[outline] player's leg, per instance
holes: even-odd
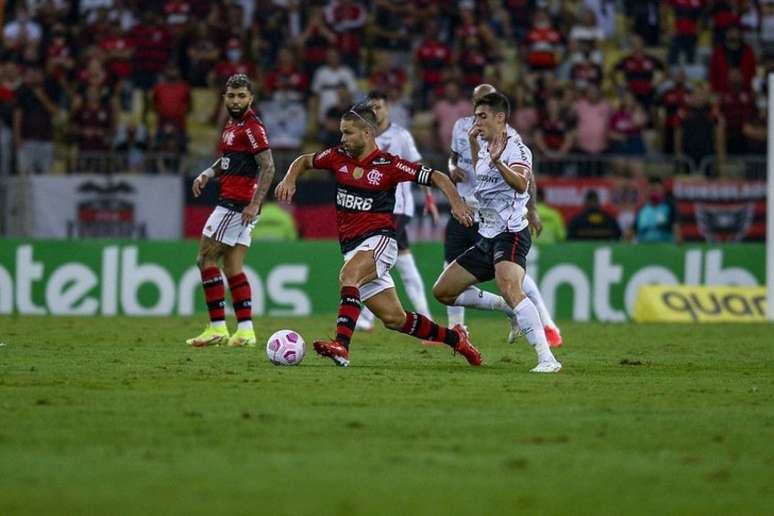
[[[478,223],[471,227],[466,227],[457,221],[454,217],[450,217],[445,230],[444,241],[444,269],[471,247],[475,245],[480,238],[478,231]],[[449,326],[452,327],[459,324],[464,326],[465,310],[464,306],[447,305],[447,321]]]
[[[479,289],[473,285],[491,279],[494,272],[489,254],[478,247],[472,247],[445,269],[433,287],[433,294],[436,299],[443,304],[474,308],[491,311],[500,311],[510,318],[513,314],[512,310],[501,296]]]
[[[467,332],[459,325],[453,328],[449,328],[438,325],[422,314],[415,312],[405,312],[401,305],[394,288],[390,287],[383,290],[368,298],[365,303],[384,324],[386,328],[408,334],[417,338],[446,344],[464,356],[469,363],[476,366],[481,365],[481,355],[468,339]]]
[[[360,286],[377,278],[379,271],[377,267],[377,262],[384,251],[385,246],[390,246],[388,241],[395,242],[387,237],[374,237],[370,240],[378,243],[372,246],[367,243],[345,257],[345,262],[339,274],[340,294],[340,303],[336,323],[336,336],[334,340],[315,340],[313,345],[317,353],[332,359],[336,365],[345,367],[349,365],[349,347],[361,310]],[[384,272],[389,279],[388,268]]]
[[[252,320],[251,308],[252,304],[251,295],[251,287],[243,269],[245,256],[249,248],[245,245],[237,244],[226,249],[223,256],[223,269],[227,279],[232,299],[232,303],[237,321],[237,331],[229,338],[228,345],[234,347],[255,346],[256,340]]]
[[[423,281],[420,275],[415,261],[410,249],[408,237],[406,228],[412,217],[404,215],[396,215],[395,220],[396,232],[398,247],[398,257],[395,267],[398,271],[403,282],[408,297],[416,311],[426,317],[430,317],[429,309]]]
[[[535,282],[529,274],[525,274],[524,280],[522,285],[524,293],[533,303],[537,309],[540,316],[541,321],[543,325],[545,334],[550,347],[560,347],[562,343],[562,338],[559,329],[546,306],[541,294]]]
[[[203,333],[196,337],[187,340],[187,344],[197,347],[225,344],[229,337],[225,322],[225,291],[221,273],[217,263],[223,255],[225,250],[225,245],[207,236],[202,236],[197,257],[197,265],[200,269],[202,285],[209,314],[210,323]]]
[[[494,242],[495,270],[495,279],[498,287],[508,305],[513,309],[515,320],[538,356],[538,365],[531,370],[534,372],[558,372],[561,368],[561,364],[555,359],[548,345],[538,311],[530,299],[524,294],[522,286],[526,270],[526,255],[531,244],[529,230],[526,228],[518,233],[504,233],[495,238]]]

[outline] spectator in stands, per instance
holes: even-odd
[[[415,10],[414,2],[406,2],[402,0],[376,0],[374,4],[373,23],[370,28],[373,39],[373,48],[385,51],[406,53],[410,50],[412,40],[411,35],[412,23],[408,22],[413,18]]]
[[[296,228],[295,220],[290,212],[275,202],[270,202],[268,200],[262,204],[261,214],[252,231],[252,239],[258,241],[292,241],[298,239],[298,232]]]
[[[582,82],[585,83],[592,83],[601,87],[603,79],[603,70],[599,62],[595,61],[593,57],[593,53],[577,50],[576,47],[577,43],[571,42],[568,46],[569,57],[567,61],[563,64],[560,72],[564,78],[568,78],[574,83]]]
[[[208,86],[208,78],[212,78],[211,73],[220,57],[221,53],[210,33],[205,22],[200,22],[196,24],[190,43],[187,46],[187,71],[186,76],[188,81],[193,88],[200,88]]]
[[[576,122],[576,147],[578,152],[593,156],[597,156],[605,152],[608,146],[608,133],[609,121],[613,111],[609,102],[602,97],[599,87],[594,84],[578,85],[580,89],[580,97],[572,106]],[[600,165],[591,160],[588,164],[584,164],[582,174],[600,175],[601,170]]]
[[[332,48],[328,50],[326,57],[326,64],[318,68],[315,72],[312,80],[311,91],[318,96],[318,119],[323,117],[328,110],[339,101],[338,89],[343,86],[353,97],[358,90],[355,73],[351,68],[341,62],[340,53],[335,49]]]
[[[432,110],[437,130],[436,134],[438,138],[437,143],[439,149],[445,150],[450,148],[454,123],[460,118],[471,115],[472,109],[470,101],[462,96],[460,88],[456,82],[451,81],[446,84],[445,95],[434,103]]]
[[[84,100],[75,106],[71,114],[71,128],[79,155],[78,163],[75,168],[74,172],[105,172],[109,170],[104,152],[110,149],[115,118],[115,105],[111,102],[105,102],[101,90],[96,86],[91,86],[86,89]]]
[[[484,55],[485,60],[490,59],[495,60],[499,58],[500,51],[498,41],[491,27],[484,23],[481,18],[477,17],[473,2],[459,2],[459,21],[456,27],[456,41],[463,45],[460,49],[462,55],[467,49],[467,45],[472,44],[478,47]]]
[[[738,0],[714,0],[710,9],[713,33],[713,44],[721,44],[725,39],[725,34],[728,29],[732,27],[741,27],[741,2]]]
[[[10,60],[0,60],[0,177],[11,175],[14,144],[13,146],[13,115],[16,104],[16,97],[17,91],[21,84],[19,71],[16,63]]]
[[[738,68],[730,71],[729,82],[729,89],[720,95],[720,110],[725,123],[725,149],[728,154],[737,155],[744,155],[747,151],[747,138],[744,134],[743,128],[746,121],[753,119],[756,115],[756,108],[755,99],[752,91],[744,88],[742,75]]]
[[[191,6],[189,2],[185,0],[166,0],[163,5],[163,11],[165,18],[165,26],[169,29],[170,33],[175,40],[178,42],[189,28],[191,20]]]
[[[155,158],[153,171],[159,174],[175,174],[181,171],[182,156],[186,150],[187,144],[187,140],[185,136],[174,124],[167,122],[159,127],[153,147]]]
[[[462,83],[464,88],[471,91],[476,85],[481,84],[484,80],[484,72],[488,62],[486,53],[480,43],[479,37],[469,36],[464,41],[463,46],[463,50],[456,61],[458,62],[462,73]]]
[[[336,45],[340,53],[342,61],[353,70],[359,71],[361,63],[360,52],[364,28],[367,20],[368,10],[364,4],[356,0],[330,0],[324,9],[325,19],[337,37]]]
[[[675,131],[675,152],[677,156],[684,156],[691,159],[696,166],[700,166],[703,160],[711,156],[723,157],[724,128],[720,115],[710,102],[710,95],[705,86],[697,89],[688,97],[687,108],[679,114],[679,124]]]
[[[42,37],[42,30],[39,24],[31,19],[27,7],[21,4],[17,6],[14,19],[6,24],[3,29],[3,43],[6,49],[15,53],[21,54],[28,47],[38,48]]]
[[[741,30],[737,27],[731,27],[726,31],[724,43],[715,46],[711,59],[709,73],[712,90],[717,93],[728,92],[730,72],[735,69],[740,71],[742,78],[743,88],[749,90],[756,71],[756,58],[752,48],[741,40]]]
[[[104,35],[99,42],[99,46],[105,52],[105,63],[107,70],[114,81],[122,81],[129,80],[133,72],[132,65],[132,60],[135,50],[136,43],[125,33],[120,24],[116,23],[109,25],[108,33]]]
[[[600,204],[599,196],[596,190],[591,189],[587,191],[584,201],[584,206],[583,210],[572,218],[569,225],[567,235],[568,240],[620,240],[621,236],[621,230],[615,218],[604,210]]]
[[[671,84],[658,97],[657,104],[660,109],[658,114],[659,126],[661,130],[662,148],[663,152],[670,155],[674,153],[674,139],[675,130],[680,123],[679,117],[679,113],[686,108],[686,101],[692,90],[686,83],[686,76],[684,68],[675,68],[673,75]]]
[[[188,114],[192,109],[191,87],[182,78],[179,68],[173,65],[168,65],[161,79],[153,89],[153,105],[158,117],[158,126],[170,124],[184,135],[186,134],[186,124]]]
[[[662,62],[653,56],[645,52],[643,39],[635,34],[632,38],[632,51],[615,65],[614,80],[620,85],[619,74],[623,75],[628,91],[632,93],[647,112],[652,108],[656,90],[656,85],[660,82],[664,67]]]
[[[761,52],[765,55],[774,55],[774,2],[770,0],[761,1],[760,32],[760,36]]]
[[[516,85],[513,92],[514,100],[512,108],[511,124],[519,133],[524,141],[530,146],[534,140],[534,134],[539,122],[539,111],[535,105],[535,99],[534,90],[527,82],[523,81]]]
[[[702,14],[704,0],[669,0],[669,4],[672,9],[672,15],[674,22],[673,33],[669,48],[668,61],[669,65],[672,66],[679,64],[681,56],[684,56],[686,64],[692,64],[695,62],[699,20]]]
[[[634,227],[636,240],[639,243],[681,243],[682,239],[675,205],[667,199],[665,189],[660,179],[654,178],[650,182],[648,202],[640,208],[636,215]]]
[[[133,81],[135,86],[147,91],[155,85],[157,77],[163,70],[167,64],[172,54],[173,41],[171,33],[161,22],[159,15],[151,10],[143,12],[142,22],[131,30],[130,37],[136,44],[134,59]]]
[[[75,67],[75,61],[72,43],[68,34],[67,30],[63,24],[57,23],[52,28],[50,39],[43,57],[46,75],[57,81],[62,89],[67,89],[70,76]]]
[[[317,140],[322,148],[334,147],[340,143],[341,134],[339,129],[340,127],[340,120],[341,112],[335,107],[333,107],[328,110],[324,116],[317,132]]]
[[[297,61],[294,56],[293,51],[290,47],[284,47],[279,49],[275,68],[267,72],[264,81],[264,89],[262,93],[264,97],[272,97],[277,91],[281,91],[283,97],[290,95],[294,100],[301,101],[305,101],[308,94],[309,84],[309,80],[306,72],[297,65]]]
[[[33,174],[46,174],[52,172],[53,158],[54,118],[58,115],[59,110],[58,106],[60,91],[58,84],[51,78],[46,79],[41,68],[35,67],[26,69],[23,85],[16,92],[17,101],[14,111],[14,142],[18,152],[18,167],[20,174],[26,175]]]
[[[138,124],[133,121],[129,121],[119,125],[116,131],[116,136],[114,146],[115,151],[119,152],[125,161],[123,169],[136,173],[145,173],[148,171],[146,167],[146,152],[149,146],[147,130],[143,124]]]
[[[535,136],[535,145],[540,154],[549,159],[541,164],[540,174],[561,175],[563,166],[561,159],[567,156],[575,144],[575,129],[572,122],[560,111],[560,102],[555,96],[547,101],[545,111],[541,117]]]
[[[244,42],[240,39],[236,37],[232,37],[227,40],[225,51],[221,59],[215,66],[213,70],[214,76],[213,82],[216,86],[219,95],[222,90],[228,78],[233,75],[238,74],[243,74],[251,78],[256,76],[256,66],[254,62],[247,58],[244,51]]]
[[[575,24],[572,28],[569,35],[569,41],[576,45],[579,52],[586,56],[594,63],[598,64],[602,62],[601,45],[605,38],[603,30],[597,23],[596,16],[593,10],[585,6],[581,11],[580,22]]]
[[[287,150],[292,151],[293,155],[297,155],[300,150],[307,127],[307,110],[297,91],[291,90],[289,83],[279,81],[271,99],[260,103],[260,112],[274,150]]]
[[[534,237],[534,242],[539,245],[560,243],[565,240],[567,236],[565,223],[562,215],[559,211],[545,203],[544,192],[543,188],[538,188],[536,208],[542,223],[542,230],[540,234]]]
[[[643,131],[647,124],[647,116],[644,110],[635,97],[631,92],[627,92],[623,94],[619,108],[611,115],[608,137],[611,143],[610,148],[610,154],[622,156],[643,156],[646,152],[643,136]]]
[[[328,49],[336,45],[337,39],[336,35],[325,22],[322,8],[315,6],[311,6],[307,23],[302,33],[299,38],[299,43],[303,48],[304,62],[307,68],[307,74],[311,76],[315,73],[318,67],[322,66],[325,62]]]
[[[550,71],[555,69],[560,63],[564,50],[564,46],[561,34],[552,26],[550,17],[545,9],[537,9],[535,12],[532,26],[526,36],[526,62],[530,70],[534,72]]]
[[[439,96],[443,94],[443,86],[449,66],[453,63],[453,50],[448,44],[441,40],[439,24],[433,20],[425,21],[424,38],[420,40],[415,52],[415,63],[420,79],[418,86],[419,94],[419,107],[423,108],[429,105],[432,95]]]
[[[642,37],[646,45],[650,47],[658,45],[661,34],[660,4],[663,3],[659,0],[624,0],[626,14],[633,24],[634,33]]]
[[[392,55],[385,51],[375,51],[373,55],[373,62],[368,78],[369,85],[371,89],[381,89],[386,90],[393,89],[402,90],[404,87],[408,78],[404,66],[393,66]]]

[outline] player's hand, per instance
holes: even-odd
[[[501,156],[506,147],[509,136],[506,135],[506,133],[501,133],[496,136],[489,146],[488,149],[492,162],[497,162]]]
[[[284,179],[276,186],[275,191],[275,197],[278,201],[287,202],[291,201],[296,190],[296,186],[294,182],[290,182]]]
[[[475,125],[472,125],[470,129],[468,131],[468,138],[472,141],[476,141],[481,132],[479,128]]]
[[[204,173],[202,173],[193,181],[192,190],[194,197],[200,196],[204,188],[209,181],[209,177]]]
[[[247,225],[256,221],[257,221],[258,213],[260,209],[260,206],[256,204],[250,204],[244,208],[241,214],[243,224]]]
[[[533,235],[538,236],[542,233],[543,225],[541,220],[537,213],[533,212],[529,212],[527,216],[530,231]]]
[[[430,214],[432,221],[434,225],[438,224],[440,218],[437,206],[434,199],[432,192],[428,191],[425,197],[424,214]]]
[[[466,227],[471,227],[474,222],[475,213],[473,209],[468,205],[464,202],[457,204],[452,204],[451,209],[452,214],[456,220]]]

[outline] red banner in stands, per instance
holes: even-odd
[[[765,241],[766,233],[766,181],[733,180],[675,179],[671,185],[676,204],[683,236],[685,240],[716,242]]]
[[[586,179],[564,178],[539,178],[538,183],[539,187],[543,192],[544,202],[561,212],[566,222],[583,209],[584,199],[588,191],[595,190],[599,197],[602,207],[616,217],[623,212],[634,212],[644,202],[647,191],[647,182],[643,179],[603,178]]]

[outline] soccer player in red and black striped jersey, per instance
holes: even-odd
[[[344,263],[339,275],[341,300],[338,314],[335,339],[314,341],[316,353],[330,358],[339,366],[349,366],[349,345],[363,302],[388,328],[426,340],[445,343],[464,356],[471,365],[481,365],[481,355],[468,339],[467,334],[461,325],[449,328],[439,326],[421,314],[404,311],[398,298],[389,271],[396,263],[398,253],[393,215],[396,184],[410,180],[422,185],[438,187],[450,201],[453,216],[466,226],[473,224],[473,210],[464,203],[449,178],[443,173],[379,150],[375,141],[377,122],[373,109],[365,104],[358,104],[344,114],[340,120],[341,145],[313,154],[304,154],[294,161],[274,192],[278,200],[289,202],[295,194],[297,177],[309,169],[329,170],[334,174],[337,188],[336,198],[337,224]]]
[[[218,204],[205,223],[197,259],[210,318],[210,323],[203,333],[186,342],[195,347],[225,344],[232,346],[255,346],[255,337],[251,317],[251,288],[243,270],[243,262],[251,241],[251,232],[260,213],[261,205],[273,179],[275,168],[264,126],[251,107],[253,101],[252,84],[245,75],[237,74],[229,78],[225,86],[224,101],[230,117],[223,130],[220,146],[222,156],[209,168],[200,174],[193,182],[193,194],[198,197],[211,178],[219,177],[221,187]],[[230,290],[238,324],[236,332],[230,336],[225,323],[225,289],[218,263],[221,259]]]

